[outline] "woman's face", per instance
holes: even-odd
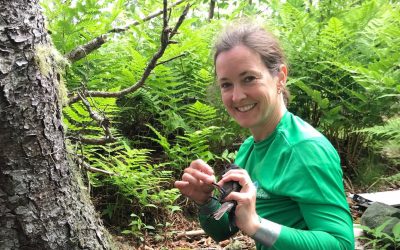
[[[254,135],[256,135],[270,126],[276,126],[275,120],[281,118],[282,108],[285,109],[281,93],[278,94],[278,88],[282,88],[286,75],[282,74],[276,74],[276,76],[272,76],[262,61],[259,54],[243,45],[238,45],[231,49],[223,52],[219,54],[216,60],[216,69],[217,81],[221,91],[222,96],[222,100],[229,114],[237,121],[239,125],[245,128],[249,128]]]

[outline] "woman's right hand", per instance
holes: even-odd
[[[191,162],[190,166],[185,169],[181,181],[175,181],[174,186],[179,189],[182,194],[191,199],[199,205],[206,203],[212,195],[214,188],[212,184],[215,180],[214,172],[212,168],[201,159],[198,159],[192,162]]]

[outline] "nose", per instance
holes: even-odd
[[[235,85],[233,89],[232,100],[234,102],[239,102],[247,97],[246,96],[246,95],[243,89],[240,85]]]

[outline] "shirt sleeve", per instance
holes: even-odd
[[[229,222],[228,214],[226,213],[217,221],[210,215],[214,212],[220,207],[219,201],[212,199],[208,203],[199,208],[199,218],[200,224],[204,231],[208,235],[213,239],[218,242],[227,239],[231,236],[238,232],[238,227],[230,227]]]
[[[352,220],[348,205],[346,201],[342,180],[342,172],[340,166],[340,161],[336,151],[332,146],[324,141],[316,140],[309,140],[300,143],[294,147],[284,155],[287,167],[285,176],[281,183],[282,190],[286,190],[286,195],[297,203],[302,214],[308,230],[295,229],[283,226],[280,234],[276,242],[270,249],[290,249],[305,250],[330,249],[334,250],[339,249],[354,250],[354,240]],[[261,247],[263,250],[268,248]]]

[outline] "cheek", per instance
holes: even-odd
[[[230,107],[229,106],[230,101],[231,99],[229,94],[227,93],[221,93],[221,98],[223,103],[226,108]]]

